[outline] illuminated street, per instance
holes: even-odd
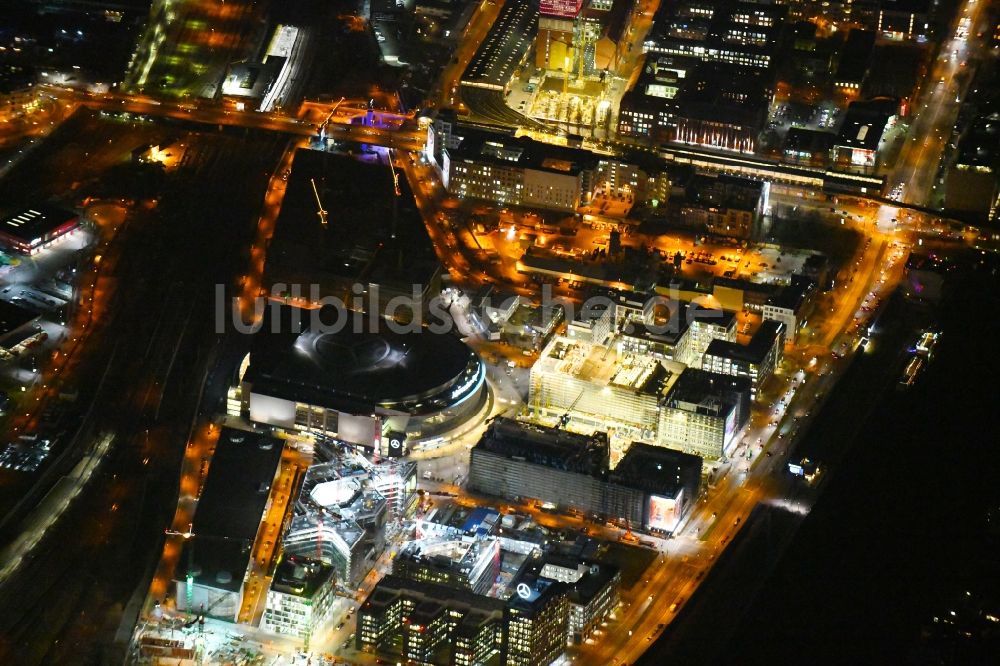
[[[13,2],[0,23],[0,637],[0,663],[638,665],[672,663],[793,663],[805,654],[839,663],[993,663],[1000,595],[995,588],[996,457],[982,447],[996,427],[996,311],[1000,151],[996,138],[1000,9],[995,2],[764,5],[735,1],[578,0],[354,3],[189,0]]]

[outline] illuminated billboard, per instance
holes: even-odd
[[[576,17],[579,13],[582,6],[582,0],[541,0],[540,5],[540,14],[546,16],[552,16],[570,18]]]
[[[731,455],[733,450],[738,442],[738,438],[736,438],[737,430],[736,420],[738,409],[735,408],[730,410],[726,418],[724,432],[723,453],[727,456]]]
[[[677,509],[679,504],[677,500],[656,495],[649,495],[648,518],[647,522],[649,529],[660,530],[667,532],[671,532],[676,528],[679,518]]]

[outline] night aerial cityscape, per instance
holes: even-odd
[[[1000,3],[993,0],[1,0],[0,22],[0,666],[386,665],[496,666],[835,665],[1000,665],[1000,206]]]

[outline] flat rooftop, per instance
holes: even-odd
[[[333,573],[333,567],[318,560],[291,555],[283,558],[275,570],[271,586],[272,590],[305,598],[310,600],[319,588],[328,580]]]
[[[502,89],[509,81],[530,47],[537,31],[539,12],[538,3],[523,1],[506,2],[499,15],[460,79],[463,86],[481,87],[497,89]]]
[[[771,80],[763,70],[722,62],[705,62],[684,78],[674,99],[678,114],[683,117],[729,124],[754,125],[761,123],[766,113],[771,95]]]
[[[8,236],[27,244],[35,244],[48,234],[76,221],[78,216],[75,212],[56,207],[48,204],[38,204],[7,215],[0,219],[0,234]]]
[[[774,320],[764,320],[746,345],[714,338],[707,348],[706,354],[719,357],[745,361],[750,363],[759,364],[764,360],[771,349],[784,326],[781,322]]]
[[[702,468],[702,457],[667,448],[643,443],[633,443],[617,466],[610,474],[609,480],[614,483],[664,497],[675,497],[683,488],[698,487]]]
[[[605,433],[596,433],[592,435],[581,435],[558,429],[524,423],[505,418],[498,418],[492,422],[477,444],[476,448],[511,458],[523,458],[530,462],[566,471],[590,475],[599,475],[608,468],[610,457],[608,441]]]
[[[240,589],[249,561],[251,548],[260,526],[273,481],[277,472],[283,446],[282,440],[256,433],[224,427],[221,432],[195,512],[192,528],[195,543],[186,542],[180,562],[187,563],[187,549],[194,546],[194,564],[201,572],[195,577],[197,583],[216,588],[236,591]],[[182,563],[176,575],[184,575]]]
[[[835,76],[835,81],[850,82],[858,82],[863,79],[868,70],[874,50],[876,39],[876,33],[855,28],[850,30],[840,51],[840,56]]]
[[[687,368],[674,384],[667,398],[670,406],[677,406],[681,403],[696,406],[698,411],[703,407],[710,413],[714,413],[720,405],[738,402],[738,394],[745,394],[748,398],[750,391],[750,381],[749,377],[723,375],[693,368]]]
[[[534,367],[541,371],[566,375],[595,384],[628,389],[645,394],[656,395],[665,392],[683,369],[684,365],[637,354],[619,353],[614,349],[558,335],[546,346]]]
[[[514,137],[508,134],[485,131],[462,126],[455,132],[462,137],[461,142],[457,148],[448,150],[452,162],[465,159],[480,163],[487,163],[508,167],[514,166],[559,174],[576,175],[585,169],[595,168],[598,158],[594,153],[585,150],[547,144],[525,137]]]
[[[440,265],[405,175],[400,171],[396,182],[388,164],[361,160],[345,155],[300,149],[296,153],[271,245],[267,252],[265,278],[268,285],[279,282],[303,285],[303,295],[308,296],[307,286],[315,283],[346,288],[355,283],[367,285],[378,284],[409,295],[413,284],[424,286],[431,284],[440,270]],[[318,217],[313,182],[328,216],[328,224],[324,227]]]
[[[382,578],[362,604],[360,610],[364,611],[372,606],[381,607],[392,603],[399,597],[409,598],[422,603],[430,603],[445,608],[502,612],[507,604],[504,600],[477,594],[467,590],[433,583],[411,580],[390,574]]]
[[[5,300],[0,299],[0,340],[17,330],[40,318],[41,314]]]

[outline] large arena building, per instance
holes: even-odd
[[[432,333],[425,328],[405,333],[393,322],[353,313],[326,311],[306,311],[286,306],[274,307],[255,337],[240,386],[243,413],[253,422],[328,437],[378,451],[383,455],[402,456],[405,440],[433,436],[451,428],[476,414],[486,399],[485,368],[477,354],[451,333]],[[350,316],[345,325],[336,327],[331,324],[338,317]]]

